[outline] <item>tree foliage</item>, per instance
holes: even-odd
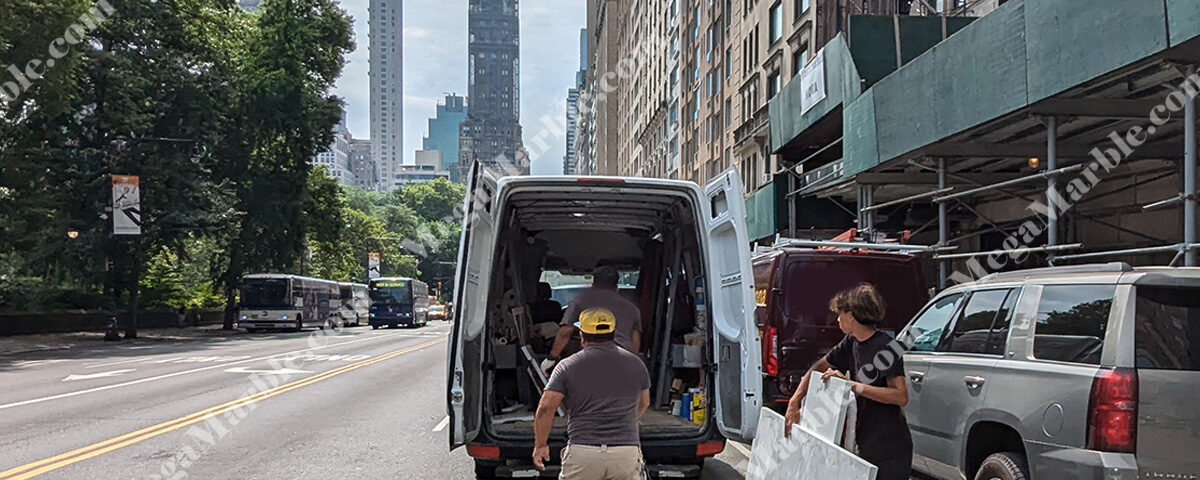
[[[343,101],[330,92],[353,46],[350,19],[335,0],[263,0],[257,13],[244,11],[231,0],[108,0],[113,13],[100,20],[95,0],[0,0],[0,63],[20,67],[48,57],[48,47],[68,31],[77,39],[52,66],[43,62],[41,73],[11,101],[0,104],[0,304],[5,310],[56,308],[119,308],[141,303],[153,306],[232,307],[242,275],[254,273],[296,273],[344,281],[366,281],[367,253],[381,253],[383,275],[420,277],[432,285],[452,279],[460,228],[454,214],[463,201],[464,187],[443,180],[382,194],[340,185],[309,161],[333,141],[332,130],[344,110]],[[112,173],[141,177],[142,236],[113,237],[110,181]]]
[[[303,257],[309,238],[330,239],[340,234],[340,206],[323,203],[338,187],[310,181],[309,159],[330,142],[343,102],[329,92],[353,46],[349,18],[334,0],[265,0],[258,13],[248,13],[229,0],[109,0],[114,13],[86,28],[76,28],[95,3],[79,0],[5,0],[0,8],[0,58],[14,66],[45,58],[54,40],[69,30],[82,37],[17,99],[0,106],[0,292],[0,302],[23,308],[24,291],[72,290],[135,303],[143,289],[155,303],[181,301],[178,290],[220,285],[230,294],[244,272],[294,270]],[[139,175],[142,187],[142,236],[112,237],[108,175],[112,174]],[[198,242],[212,246],[201,259],[187,254]],[[183,264],[204,266],[201,270],[177,270]],[[204,271],[205,281],[194,281],[196,271]]]

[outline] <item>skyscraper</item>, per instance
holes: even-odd
[[[370,46],[370,104],[372,154],[376,164],[377,190],[386,191],[393,189],[395,184],[393,177],[402,160],[403,146],[403,0],[371,0],[369,8]]]
[[[333,128],[334,140],[326,151],[318,153],[310,163],[314,165],[323,165],[326,169],[326,174],[344,184],[354,185],[358,182],[350,161],[353,138],[346,125],[346,116],[343,112],[342,120]]]
[[[457,176],[457,164],[459,157],[460,135],[460,127],[467,114],[465,98],[454,94],[449,94],[437,106],[436,116],[428,120],[428,131],[424,139],[422,146],[424,150],[435,150],[441,152],[440,170],[451,171],[453,181],[461,181]]]
[[[529,160],[522,141],[522,129],[520,125],[519,66],[519,0],[469,0],[469,94],[467,119],[462,123],[459,160],[460,178],[467,175],[474,161],[482,162],[486,165],[504,170],[505,174],[529,174]]]
[[[587,29],[583,28],[580,33],[580,68],[576,75],[576,85],[568,91],[566,117],[566,151],[563,162],[563,175],[574,175],[577,171],[576,167],[577,157],[576,153],[577,134],[579,119],[579,98],[586,80],[587,56]]]

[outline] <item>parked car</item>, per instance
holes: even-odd
[[[762,344],[764,404],[780,411],[786,410],[787,402],[809,368],[846,336],[839,328],[834,314],[827,308],[834,294],[863,282],[873,283],[887,301],[886,316],[879,325],[880,329],[894,336],[924,304],[928,297],[920,258],[908,254],[858,250],[781,247],[761,250],[753,259],[758,322]]]
[[[439,304],[430,305],[427,316],[431,320],[446,320],[446,309],[444,305]]]
[[[1038,269],[997,274],[943,291],[911,322],[904,338],[913,343],[905,358],[911,400],[905,410],[914,440],[914,469],[937,478],[1001,480],[1082,478],[1111,479],[1162,478],[1196,478],[1200,468],[1200,412],[1192,406],[1200,394],[1200,268],[1134,268],[1122,263]]]
[[[450,448],[465,446],[480,478],[558,477],[561,450],[566,443],[566,419],[557,418],[550,436],[551,459],[545,472],[539,472],[530,461],[534,445],[532,414],[540,393],[538,365],[549,351],[523,333],[530,327],[517,307],[533,301],[539,279],[547,270],[586,275],[602,260],[620,271],[638,271],[637,299],[643,315],[641,354],[646,355],[651,381],[651,406],[641,420],[640,439],[647,470],[655,477],[692,477],[700,475],[705,459],[723,451],[726,437],[744,441],[753,438],[761,404],[760,349],[755,331],[750,263],[742,187],[734,172],[723,174],[703,189],[691,182],[645,178],[530,176],[495,179],[475,165],[460,250],[448,371],[447,389]]]

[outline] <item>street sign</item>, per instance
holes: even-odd
[[[114,235],[141,235],[141,228],[139,176],[117,175],[112,175],[112,207],[113,229]]]
[[[376,252],[372,252],[368,254],[368,270],[369,278],[372,279],[378,278],[381,276],[380,271],[380,254]]]

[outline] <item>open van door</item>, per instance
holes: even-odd
[[[703,209],[706,238],[708,296],[711,303],[713,349],[716,365],[716,380],[712,397],[715,401],[715,419],[722,434],[732,440],[747,441],[754,439],[762,398],[761,351],[755,321],[752,265],[750,260],[748,234],[745,220],[746,212],[740,180],[734,170],[728,170],[709,183],[704,190]]]
[[[449,418],[450,449],[454,449],[475,438],[480,431],[484,391],[483,384],[483,347],[488,285],[491,276],[489,272],[494,249],[495,223],[496,177],[477,162],[472,168],[463,210],[463,227],[460,239],[457,274],[455,278],[454,316],[449,346],[447,414]]]

